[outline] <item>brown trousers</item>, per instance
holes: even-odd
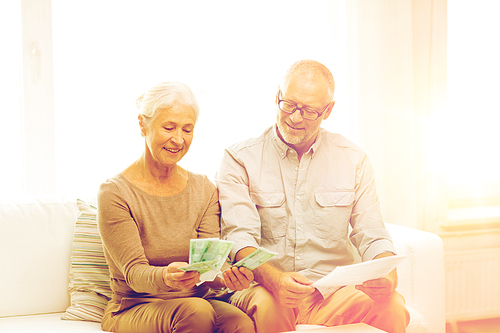
[[[405,333],[410,317],[405,305],[404,298],[396,291],[390,301],[384,302],[374,302],[367,295],[351,286],[343,287],[324,300],[318,290],[306,298],[297,309],[293,309],[281,307],[274,296],[263,287],[255,284],[248,289],[234,293],[229,302],[247,313],[255,323],[257,333],[271,333],[293,331],[296,324],[302,324],[334,326],[357,323],[365,323],[390,333]]]
[[[210,333],[214,332],[227,333],[254,333],[254,324],[248,316],[237,308],[223,301],[191,297],[157,301],[146,303],[142,303],[114,315],[111,311],[106,311],[101,322],[101,326],[103,330],[112,332],[169,333],[176,332],[187,333],[191,332],[196,333]]]

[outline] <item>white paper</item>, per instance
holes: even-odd
[[[360,285],[364,282],[370,280],[382,278],[388,274],[404,260],[407,256],[401,255],[387,257],[345,266],[339,266],[326,276],[315,282],[312,286],[317,288],[323,296],[327,295],[338,289],[340,287],[348,285]]]

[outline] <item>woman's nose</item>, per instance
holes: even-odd
[[[182,135],[182,131],[175,131],[175,132],[172,137],[172,141],[177,144],[182,144],[184,140]]]

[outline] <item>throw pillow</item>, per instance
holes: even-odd
[[[62,319],[91,321],[100,322],[102,318],[104,310],[111,296],[110,282],[108,266],[106,262],[100,236],[97,225],[97,207],[78,199],[77,202],[79,213],[76,219],[69,277],[69,291],[71,300],[71,304],[62,316]]]

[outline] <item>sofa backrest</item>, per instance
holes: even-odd
[[[445,283],[444,260],[444,250],[443,243],[440,237],[435,234],[428,232],[392,224],[386,223],[386,227],[390,233],[397,252],[407,256],[406,260],[401,263],[398,267],[398,290],[405,298],[407,305],[417,310],[424,317],[428,324],[428,332],[437,333],[445,332]]]
[[[0,278],[0,317],[19,315],[25,315],[66,311],[70,301],[68,290],[70,261],[74,227],[77,214],[76,202],[55,198],[36,198],[16,202],[0,203],[0,264],[1,269]]]

